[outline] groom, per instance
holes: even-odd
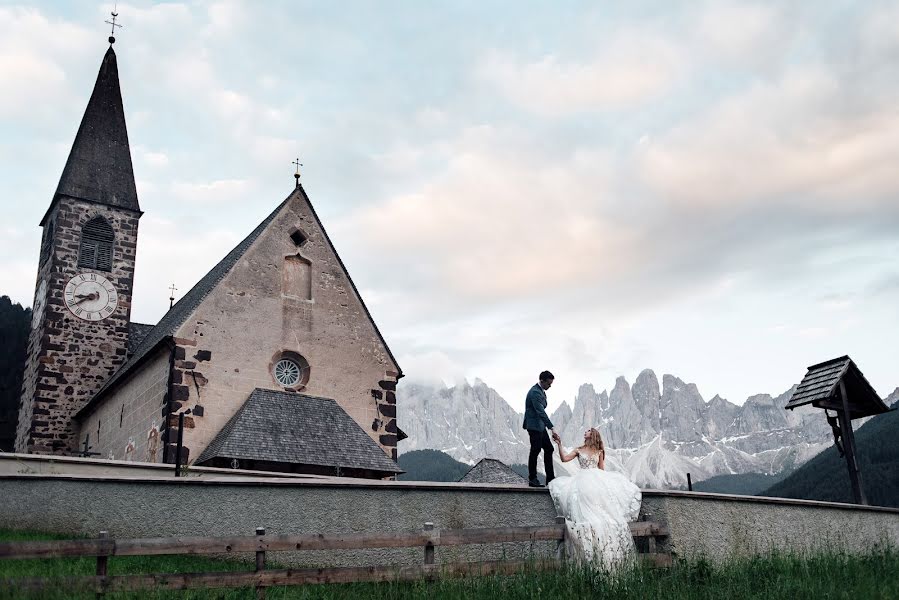
[[[539,376],[539,382],[530,389],[526,397],[523,428],[527,430],[530,440],[530,450],[528,463],[529,483],[530,487],[542,487],[537,477],[537,457],[543,451],[547,486],[554,477],[554,470],[552,460],[553,446],[546,429],[552,431],[554,426],[545,411],[547,404],[546,392],[552,384],[554,379],[553,373],[544,370]]]

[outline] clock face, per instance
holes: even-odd
[[[46,297],[47,285],[46,280],[42,280],[39,285],[33,306],[33,313],[32,328],[37,328],[43,315],[43,312],[46,305]]]
[[[102,275],[94,273],[81,273],[70,279],[65,288],[65,301],[69,311],[78,318],[89,321],[101,321],[113,313],[117,305],[117,291],[110,281]]]

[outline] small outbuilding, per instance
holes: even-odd
[[[469,469],[469,471],[458,481],[462,483],[482,483],[516,485],[526,486],[528,481],[509,466],[499,460],[490,458],[484,458]]]

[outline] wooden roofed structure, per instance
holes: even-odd
[[[884,413],[890,410],[879,396],[860,370],[848,355],[809,366],[806,374],[789,401],[785,408],[791,410],[810,404],[814,407],[824,409],[827,419],[833,430],[835,443],[842,457],[845,453],[855,502],[859,504],[868,504],[862,486],[851,420]],[[833,417],[828,413],[832,410],[837,414]]]

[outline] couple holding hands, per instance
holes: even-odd
[[[582,446],[567,451],[546,412],[547,401],[546,392],[552,385],[555,377],[548,370],[539,374],[539,381],[529,391],[526,398],[523,428],[528,432],[530,443],[528,466],[530,487],[543,487],[537,477],[537,462],[539,454],[543,451],[546,482],[557,510],[566,520],[567,534],[566,541],[570,555],[611,568],[621,565],[634,557],[634,546],[628,523],[638,518],[641,502],[641,493],[638,487],[621,473],[605,471],[605,446],[599,430],[592,427],[585,432]],[[563,464],[558,465],[568,475],[556,477],[553,459],[553,441],[558,448],[561,463],[568,463],[577,458],[577,468],[570,470]]]

